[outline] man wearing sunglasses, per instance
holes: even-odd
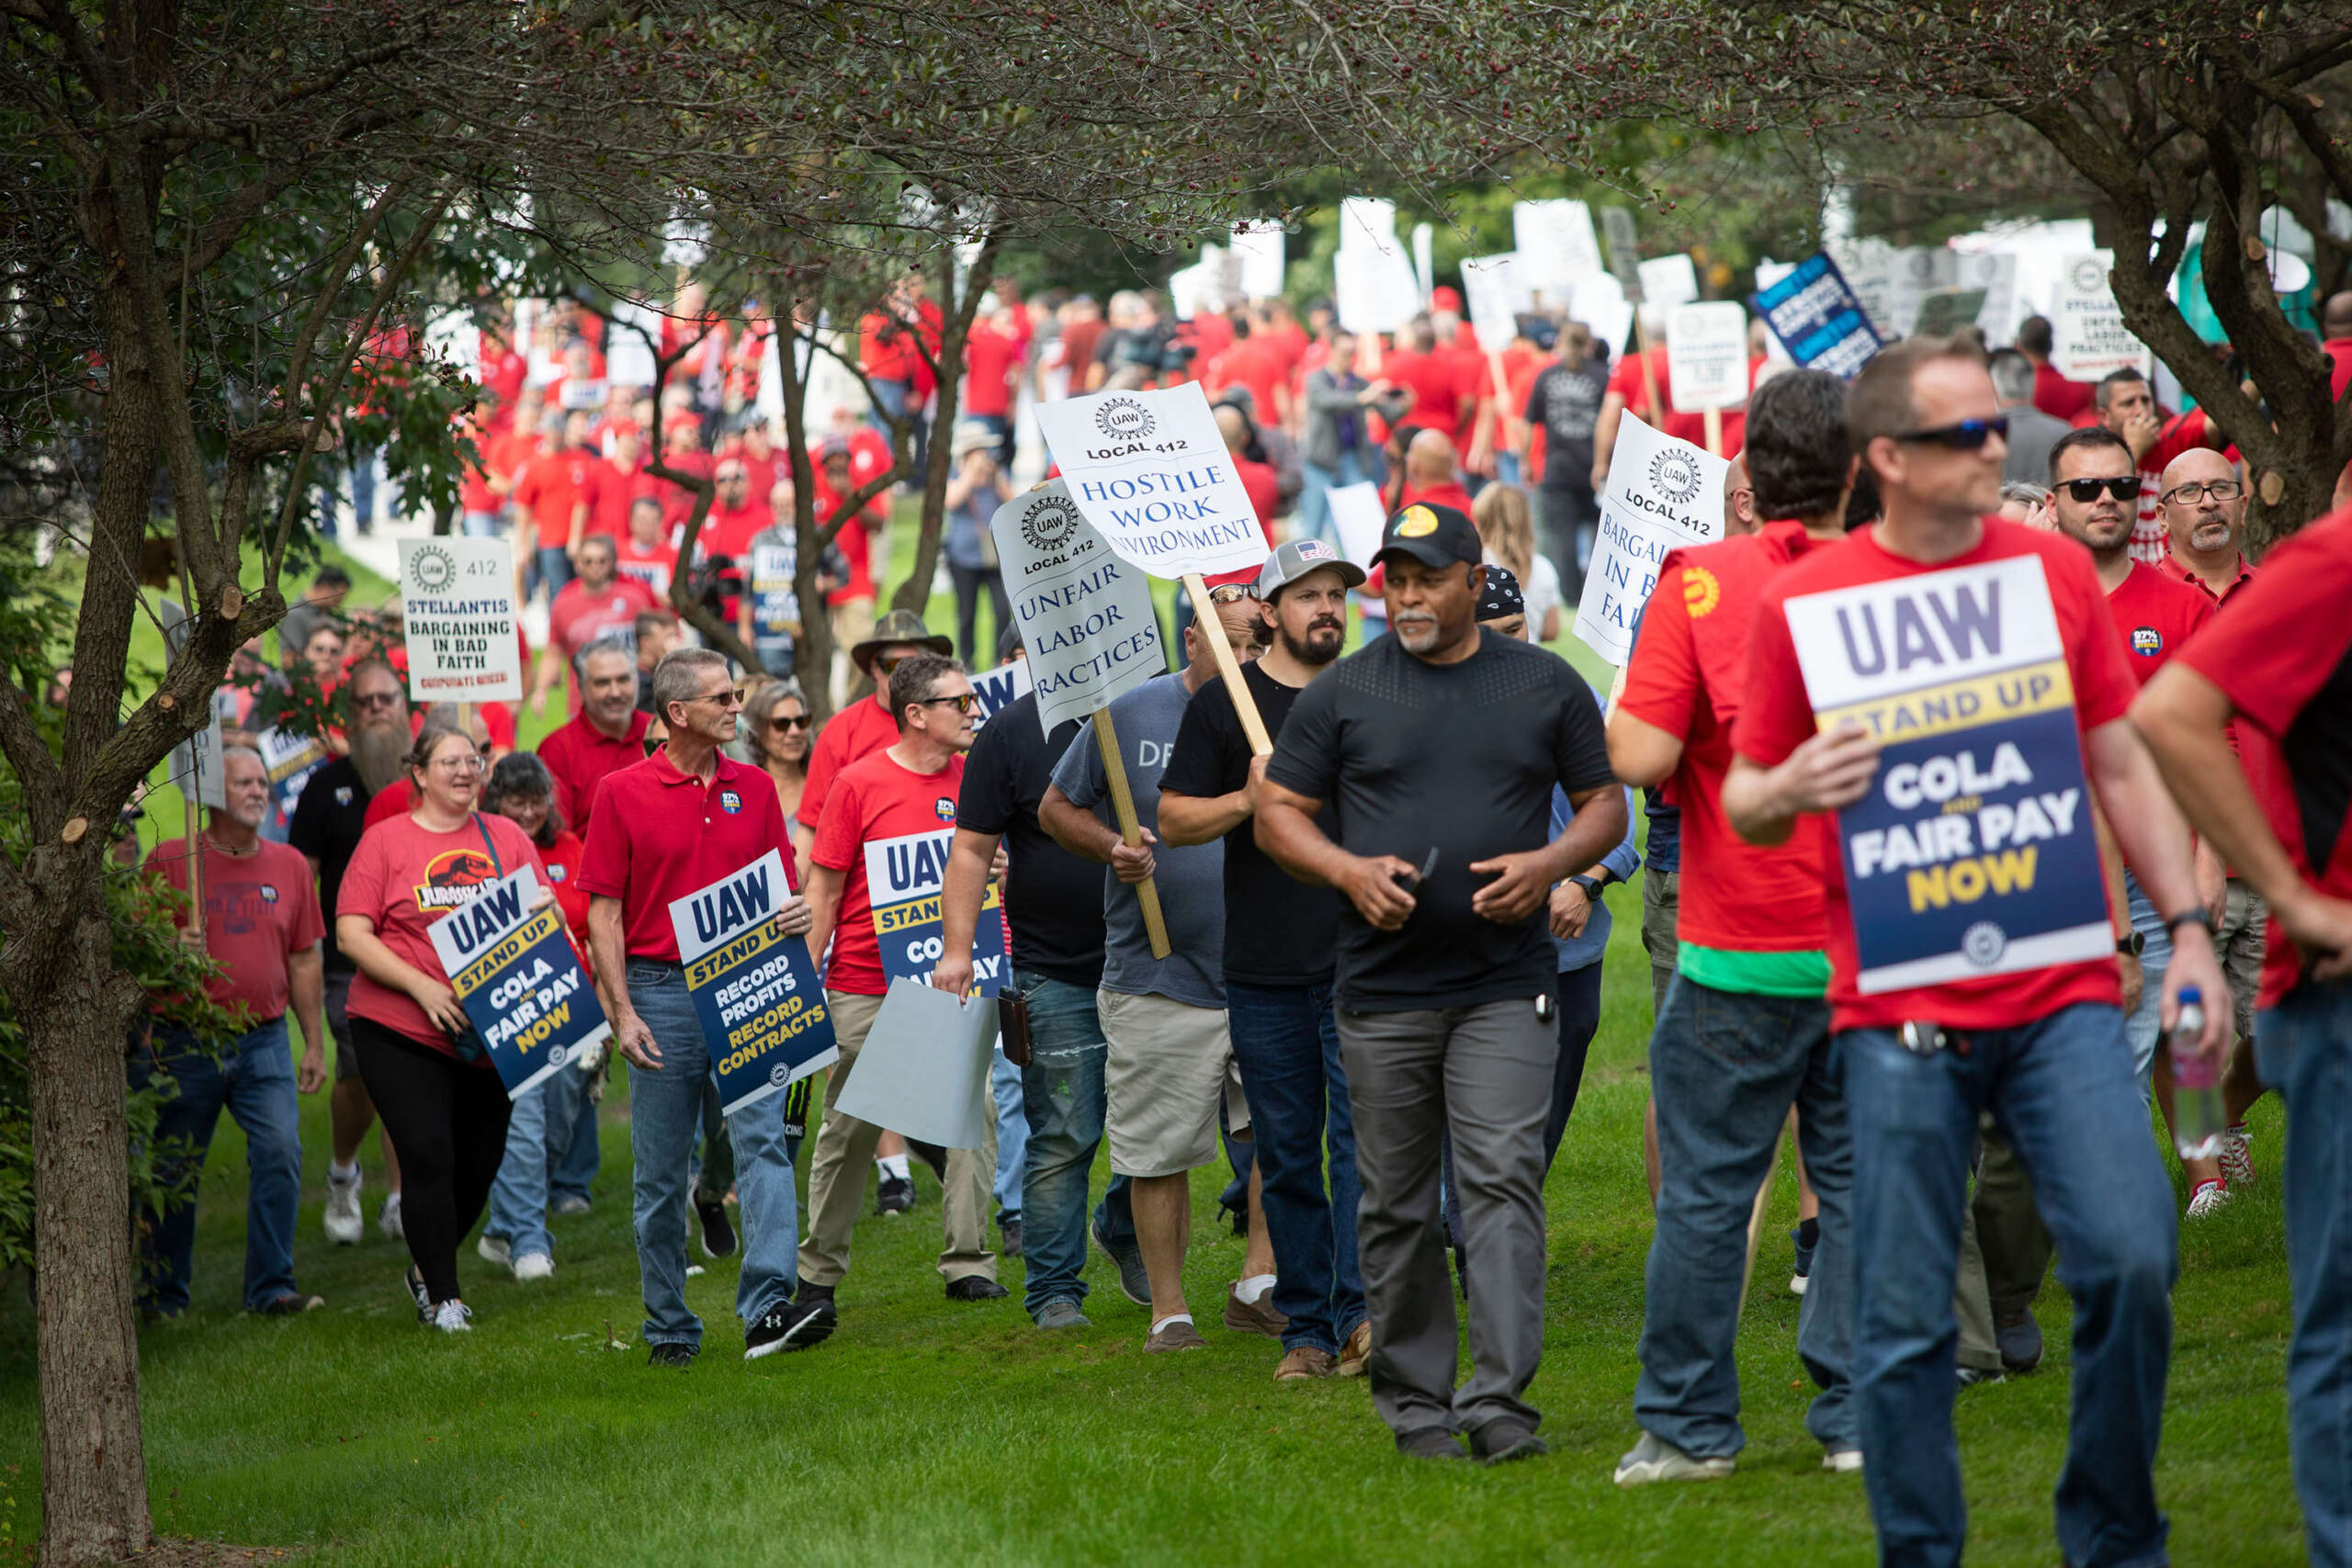
[[[944,657],[954,652],[949,637],[931,635],[920,616],[910,611],[895,609],[884,615],[870,636],[852,646],[851,660],[876,685],[870,699],[860,699],[840,711],[820,730],[809,759],[804,793],[792,825],[793,851],[801,877],[808,874],[810,851],[820,826],[824,808],[834,777],[850,765],[897,742],[900,732],[888,693],[891,673],[902,660],[927,650]]]

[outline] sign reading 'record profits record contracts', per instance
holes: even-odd
[[[1169,389],[1109,392],[1039,404],[1035,413],[1070,495],[1115,554],[1153,575],[1168,578],[1258,568],[1267,556],[1265,536],[1198,383],[1191,381]]]
[[[1792,641],[1820,728],[1855,724],[1883,742],[1879,769],[1869,794],[1838,813],[1841,852],[1863,993],[1917,987],[2109,956],[2112,942],[2068,671],[2042,564],[2031,555],[1793,598],[1785,606]]]
[[[1086,717],[1125,692],[1167,671],[1168,662],[1147,575],[1120,558],[1074,502],[1066,481],[1057,479],[1003,504],[990,521],[1004,582],[1023,639],[1041,726],[1047,734],[1068,719]]]
[[[1853,288],[1828,255],[1817,253],[1750,298],[1750,305],[1762,317],[1797,366],[1826,370],[1849,381],[1883,344]]]
[[[911,979],[927,985],[944,953],[942,906],[944,874],[955,829],[935,830],[867,841],[864,848],[873,919],[883,969],[888,980]],[[967,994],[993,998],[1001,989],[1004,966],[1004,931],[1000,884],[991,880],[987,886],[972,944],[973,983]],[[956,802],[943,796],[942,812],[952,818]]]
[[[686,981],[703,1032],[723,1111],[729,1114],[831,1063],[838,1057],[833,1026],[804,937],[784,935],[775,917],[790,892],[780,855],[773,850],[743,868],[672,903],[670,909]]]
[[[409,695],[416,702],[520,701],[524,695],[510,545],[503,539],[449,536],[400,540],[398,547],[400,582],[409,659]]]
[[[1655,586],[1661,563],[1673,549],[1716,541],[1723,536],[1723,483],[1729,463],[1691,444],[1668,437],[1628,412],[1623,415],[1606,484],[1599,499],[1600,514],[1597,537],[1574,627],[1575,634],[1612,665],[1623,665],[1630,655],[1634,621]]]
[[[517,1098],[610,1033],[608,1022],[586,980],[557,907],[542,898],[537,874],[528,866],[481,887],[474,897],[427,929],[451,988],[487,1048],[489,1057],[512,1099]]]

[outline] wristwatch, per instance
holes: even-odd
[[[2208,911],[2200,906],[2168,917],[2165,921],[2165,928],[2168,934],[2185,924],[2195,924],[2203,928],[2210,940],[2215,935],[2214,924]]]
[[[2120,955],[2129,955],[2138,959],[2143,954],[2145,940],[2144,934],[2134,928],[2116,942],[2116,952]]]
[[[1580,874],[1568,878],[1569,882],[1581,889],[1589,902],[1599,903],[1604,884],[1599,878],[1588,874]]]

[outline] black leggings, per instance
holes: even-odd
[[[950,570],[956,593],[959,649],[967,668],[976,671],[995,665],[993,646],[984,650],[976,647],[976,625],[980,589],[984,582],[991,596],[994,612],[994,635],[1000,638],[1012,621],[1010,602],[1000,570],[959,567],[951,563]]]
[[[401,1168],[401,1218],[407,1244],[431,1300],[436,1303],[459,1297],[456,1260],[459,1244],[480,1220],[503,1156],[511,1104],[498,1074],[487,1066],[464,1065],[374,1021],[355,1016],[350,1021],[368,1090],[392,1142]]]

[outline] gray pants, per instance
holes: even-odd
[[[1538,1369],[1543,1344],[1545,1255],[1543,1134],[1558,1043],[1555,1023],[1539,1019],[1532,997],[1457,1009],[1337,1015],[1353,1116],[1363,1194],[1359,1221],[1360,1258],[1374,1348],[1368,1369],[1374,1404],[1399,1435],[1432,1427],[1468,1432],[1505,1416],[1535,1425],[1541,1416],[1520,1397]],[[1467,1245],[1472,1371],[1468,1382],[1455,1390],[1459,1344],[1441,1197],[1442,1144],[1450,1131]]]

